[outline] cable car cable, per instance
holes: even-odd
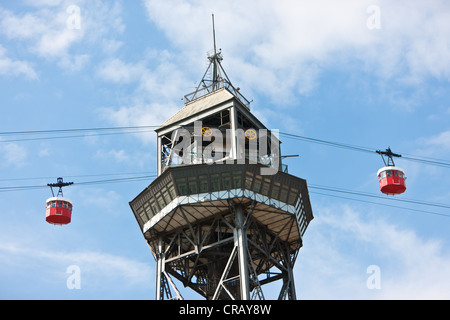
[[[81,135],[58,136],[48,137],[25,138],[18,139],[0,140],[0,142],[6,143],[7,142],[19,142],[23,141],[44,140],[62,139],[71,138],[81,138],[93,136],[99,136],[114,135],[123,134],[142,133],[153,132],[153,130],[140,130],[136,131],[117,132],[105,133],[93,133],[89,134],[89,133]]]
[[[156,177],[156,175],[147,175],[145,176],[132,177],[124,178],[111,179],[101,180],[90,181],[78,182],[74,183],[73,186],[82,185],[89,185],[109,183],[116,183],[132,181],[138,181]],[[18,186],[4,187],[0,187],[0,192],[17,191],[24,191],[38,189],[48,188],[48,186],[46,185],[35,185],[33,186]]]
[[[384,206],[390,207],[407,210],[423,213],[424,213],[441,216],[445,217],[450,218],[450,215],[446,214],[423,210],[411,208],[398,206],[394,205],[381,203],[377,202],[358,199],[341,196],[323,193],[314,191],[313,191],[308,192],[311,194],[316,194],[338,198],[340,198],[350,200],[367,203]]]
[[[336,192],[361,196],[369,197],[387,200],[394,201],[410,203],[430,206],[443,208],[450,209],[450,205],[438,203],[434,203],[425,201],[421,201],[409,199],[393,197],[387,197],[375,194],[359,192],[350,190],[336,188],[330,187],[311,184],[308,184],[308,189],[318,189],[320,190]]]
[[[375,152],[374,150],[366,147],[351,145],[340,143],[328,141],[320,139],[307,137],[288,133],[280,132],[279,133],[279,134],[289,138],[293,138],[297,140],[301,140],[314,143],[323,144],[336,147],[348,149],[358,151],[371,153]]]
[[[70,178],[91,177],[112,176],[131,175],[156,174],[156,172],[152,171],[144,172],[135,172],[117,173],[113,173],[93,174],[73,175],[69,176],[65,176],[66,178]],[[0,179],[0,183],[2,181],[14,181],[35,180],[46,180],[56,178],[53,176],[44,176],[46,177],[41,177],[21,178],[10,178]]]
[[[280,135],[297,140],[327,145],[351,150],[364,152],[369,153],[377,153],[377,151],[373,149],[366,147],[352,145],[341,143],[333,142],[325,140],[313,138],[292,134],[281,132],[279,132]],[[429,160],[426,157],[421,158],[417,156],[412,155],[408,156],[403,155],[402,158],[403,159],[419,162],[426,164],[433,165],[450,168],[450,161],[439,159]]]
[[[0,132],[0,136],[28,135],[31,134],[55,134],[75,132],[103,131],[118,130],[125,130],[138,129],[137,131],[102,133],[95,133],[82,135],[43,137],[28,138],[20,139],[0,140],[0,142],[12,142],[50,139],[73,138],[91,136],[95,136],[119,134],[141,133],[152,132],[153,130],[144,131],[139,129],[153,129],[159,126],[147,125],[144,126],[134,126],[112,127],[85,128],[71,129],[41,130],[7,132]],[[371,153],[376,153],[376,149],[367,147],[335,142],[322,139],[313,138],[285,132],[279,132],[280,135],[291,139],[314,143],[335,147],[356,151]],[[449,168],[450,168],[450,161],[440,159],[436,159],[405,154],[402,158],[407,160],[414,161],[426,164]]]
[[[94,131],[117,130],[135,129],[152,128],[156,128],[159,126],[149,125],[144,125],[142,126],[131,126],[113,127],[109,127],[87,128],[64,129],[39,130],[26,131],[4,132],[0,132],[0,136],[3,135],[16,135],[37,134],[42,134],[63,133],[67,132],[90,131]]]
[[[79,182],[73,185],[91,185],[96,184],[115,183],[121,182],[136,181],[145,180],[149,178],[156,178],[156,175],[151,175],[149,176],[145,176],[126,178],[110,179],[106,180],[88,181],[83,182]]]
[[[440,161],[433,161],[424,159],[420,159],[406,156],[402,156],[403,159],[414,161],[422,163],[427,164],[444,167],[450,167],[450,163],[448,163]]]
[[[360,196],[370,197],[387,200],[391,200],[429,206],[444,208],[450,208],[450,205],[422,201],[418,201],[409,199],[389,198],[372,194],[324,186],[316,185],[309,185],[308,189],[319,189],[319,190],[336,192]],[[315,191],[310,191],[310,193],[356,201],[385,206],[412,211],[429,214],[446,217],[450,218],[450,215],[443,213],[439,213],[430,211],[399,206],[377,202],[370,201],[323,193]],[[103,184],[139,181],[157,177],[157,175],[145,175],[145,176],[111,179],[88,181],[79,182],[73,184],[74,186],[79,185],[90,185]],[[0,192],[15,191],[23,191],[41,189],[47,188],[47,185],[37,185],[35,186],[24,186],[0,187]]]
[[[392,201],[417,204],[420,205],[437,207],[446,209],[450,209],[450,205],[410,199],[394,198],[386,197],[374,194],[332,187],[312,184],[308,184],[308,188],[341,193],[354,195],[359,196],[369,197]],[[92,185],[99,184],[116,183],[145,180],[151,178],[155,178],[158,176],[155,174],[153,175],[148,175],[122,178],[99,180],[77,182],[73,184],[74,186],[79,185]],[[33,186],[20,186],[0,187],[0,192],[15,191],[24,191],[45,188],[47,188],[47,185],[35,185]]]

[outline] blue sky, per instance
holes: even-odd
[[[195,89],[207,67],[207,53],[212,50],[211,13],[215,13],[217,46],[222,49],[224,60],[222,64],[231,80],[251,102],[252,111],[270,128],[299,135],[377,149],[391,148],[401,154],[450,161],[450,4],[446,1],[234,1],[152,1],[2,0],[0,6],[0,132],[128,126],[159,125],[183,106],[182,97]],[[156,174],[155,135],[152,131],[142,134],[92,135],[97,132],[77,132],[73,138],[57,138],[53,135],[0,135],[0,187],[45,185],[60,176],[75,183],[63,193],[75,203],[72,223],[62,228],[45,223],[45,200],[52,195],[48,189],[0,192],[0,299],[153,299],[155,264],[128,204],[151,180],[115,183],[81,184],[76,183]],[[315,219],[309,225],[294,271],[298,299],[450,299],[450,254],[449,217],[429,213],[450,214],[448,208],[361,197],[309,189]],[[301,156],[286,160],[290,173],[306,179],[309,184],[379,194],[376,172],[383,164],[380,156],[284,138],[281,152]],[[450,184],[448,168],[399,159],[395,163],[407,172],[407,191],[397,198],[449,204]],[[81,285],[80,289],[69,289],[67,268],[79,266]],[[371,266],[378,266],[380,289],[367,287]],[[178,284],[185,299],[201,298]]]

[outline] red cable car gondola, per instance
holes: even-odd
[[[377,174],[379,182],[380,191],[385,194],[390,195],[396,195],[401,194],[406,191],[406,187],[405,182],[406,178],[404,170],[394,165],[393,157],[401,157],[401,155],[396,154],[392,152],[390,148],[385,151],[375,151],[381,155],[386,166],[378,170]],[[383,155],[387,157],[387,163],[383,156]]]
[[[71,200],[63,197],[62,187],[67,186],[73,184],[73,182],[67,183],[63,182],[63,178],[58,178],[56,184],[47,184],[51,187],[53,197],[47,199],[46,204],[46,221],[51,224],[58,225],[65,225],[71,223],[71,216],[72,212],[73,204]],[[59,187],[58,195],[55,198],[52,187]]]

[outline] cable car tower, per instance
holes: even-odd
[[[306,181],[287,173],[287,167],[281,163],[280,143],[276,130],[269,130],[250,112],[249,101],[233,86],[221,65],[222,53],[216,51],[213,15],[214,53],[208,57],[210,63],[196,91],[184,97],[185,106],[155,130],[157,134],[157,163],[158,177],[129,203],[146,241],[156,261],[156,300],[183,298],[172,278],[179,280],[184,287],[188,287],[207,299],[235,299],[239,300],[264,299],[263,286],[278,281],[280,288],[277,299],[297,299],[293,270],[299,251],[303,244],[303,236],[313,216]]]

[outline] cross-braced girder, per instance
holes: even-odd
[[[264,299],[263,285],[279,280],[283,281],[278,299],[295,299],[295,292],[292,268],[301,245],[294,246],[284,241],[251,216],[255,203],[245,208],[231,204],[229,210],[208,220],[191,222],[186,218],[186,226],[173,233],[154,235],[154,244],[149,243],[150,247],[155,251],[155,244],[161,245],[161,254],[155,256],[158,265],[165,264],[160,269],[164,271],[159,278],[161,288],[168,288],[174,290],[174,286],[167,281],[172,276],[181,282],[185,287],[189,287],[207,299]],[[169,295],[160,294],[160,300]]]

